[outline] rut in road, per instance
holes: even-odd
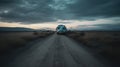
[[[56,35],[53,35],[47,39],[43,41],[40,41],[36,43],[34,43],[32,47],[29,47],[29,49],[24,50],[20,53],[17,53],[17,56],[16,53],[14,53],[10,55],[9,55],[5,57],[13,56],[15,56],[11,58],[13,59],[5,59],[5,61],[3,57],[4,62],[2,66],[0,66],[1,67],[107,67],[107,66],[99,61],[91,54],[86,50],[78,45],[78,44],[73,41],[67,37],[63,35],[59,35],[55,34]],[[9,62],[6,61],[10,60],[9,61]]]

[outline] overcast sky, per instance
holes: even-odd
[[[49,24],[54,25],[61,24],[65,24],[70,26],[71,23],[71,26],[81,27],[91,24],[89,25],[96,26],[102,26],[106,28],[106,27],[111,26],[109,27],[119,26],[120,24],[120,0],[0,0],[0,26],[7,26],[14,23],[15,24],[23,25],[42,24]],[[101,22],[99,21],[102,20]],[[73,24],[75,25],[72,25]],[[49,25],[48,26],[49,28]]]

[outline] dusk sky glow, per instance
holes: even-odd
[[[45,28],[55,28],[57,25],[62,24],[66,25],[69,28],[74,28],[78,29],[83,28],[85,27],[86,29],[89,28],[106,28],[119,26],[116,28],[120,29],[119,24],[120,26],[120,1],[118,0],[98,0],[100,1],[94,0],[16,0],[0,0],[0,27],[24,27],[36,29]]]

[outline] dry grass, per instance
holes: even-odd
[[[26,46],[24,45],[31,41],[35,40],[39,38],[43,38],[48,36],[52,34],[54,32],[0,32],[0,52],[3,52],[10,48],[16,48]]]
[[[78,32],[70,32],[66,35],[78,41],[84,45],[94,50],[95,51],[96,51],[100,54],[107,58],[114,60],[116,60],[119,58],[120,60],[120,32],[95,32],[91,31],[87,32],[80,32],[76,31]],[[117,59],[115,59],[116,57]]]

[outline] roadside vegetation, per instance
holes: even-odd
[[[85,46],[89,48],[90,48],[97,53],[101,54],[103,56],[108,59],[112,61],[119,61],[120,59],[120,32],[113,32],[107,31],[109,32],[103,31],[85,31],[87,32],[83,31],[71,31],[73,32],[69,32],[68,31],[67,36],[72,38],[77,41],[81,43]]]
[[[54,33],[49,31],[47,32],[48,31],[42,32],[32,31],[34,32],[0,32],[0,53],[3,53],[9,49],[20,48],[18,47],[23,47],[28,43],[35,40],[40,38],[44,38]]]

